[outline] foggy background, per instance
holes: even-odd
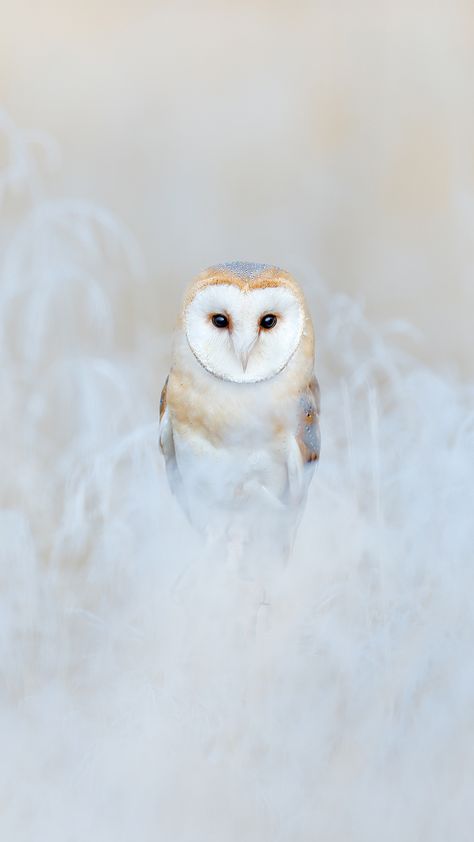
[[[20,2],[3,8],[0,36],[0,833],[3,841],[191,842],[261,842],[471,840],[472,821],[474,675],[473,548],[474,393],[472,352],[474,164],[474,12],[468,2],[200,3]],[[243,577],[225,564],[225,555],[200,548],[169,492],[158,447],[158,400],[170,359],[170,338],[185,284],[208,264],[233,259],[271,262],[291,270],[304,286],[315,323],[322,398],[322,454],[293,556],[287,568]],[[261,596],[270,604],[256,622]]]
[[[4,104],[22,126],[49,132],[62,146],[63,168],[55,189],[99,202],[116,212],[139,238],[154,285],[153,315],[160,329],[168,329],[177,307],[183,282],[203,267],[222,259],[260,260],[321,275],[332,289],[362,296],[372,317],[407,318],[424,334],[418,353],[442,366],[472,373],[470,313],[474,303],[471,270],[473,258],[474,116],[472,81],[474,74],[474,11],[470,2],[315,2],[120,2],[87,0],[83,3],[20,1],[5,8],[0,35],[0,90]]]

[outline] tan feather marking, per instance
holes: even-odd
[[[173,418],[173,424],[177,427],[192,429],[193,434],[202,436],[215,446],[220,445],[229,426],[229,414],[224,405],[220,408],[214,405],[213,411],[209,413],[208,397],[205,392],[197,389],[192,378],[183,372],[178,377],[173,375],[170,379],[168,394],[170,410]]]
[[[224,268],[211,267],[203,272],[193,281],[186,294],[184,304],[185,308],[193,299],[198,292],[208,286],[225,285],[235,286],[245,292],[258,289],[287,287],[304,305],[304,297],[300,288],[288,271],[269,266],[253,277],[245,278],[239,276]]]

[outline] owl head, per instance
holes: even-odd
[[[272,378],[285,368],[297,350],[304,336],[312,342],[312,326],[301,289],[289,273],[276,267],[263,264],[235,262],[216,265],[206,270],[193,282],[185,298],[183,312],[183,326],[187,341],[196,359],[208,372],[221,379],[238,383],[254,383]]]

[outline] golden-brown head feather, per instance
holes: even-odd
[[[208,286],[221,285],[233,285],[244,291],[280,287],[287,287],[304,304],[304,297],[300,287],[289,272],[276,266],[266,264],[246,263],[238,262],[218,264],[203,270],[191,283],[185,295],[184,310],[199,291]]]

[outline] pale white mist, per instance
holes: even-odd
[[[473,388],[445,378],[403,354],[397,341],[403,325],[373,326],[353,299],[331,295],[309,270],[297,273],[310,302],[317,333],[317,368],[322,390],[322,453],[291,562],[262,577],[242,576],[224,563],[225,553],[203,551],[170,494],[158,445],[158,400],[169,359],[169,336],[159,336],[142,311],[150,283],[135,241],[107,211],[78,201],[53,198],[42,173],[55,159],[54,147],[39,136],[27,138],[3,115],[1,129],[8,155],[0,178],[2,223],[0,281],[1,422],[0,603],[0,838],[6,842],[212,842],[360,842],[470,841],[473,823],[474,609],[474,529],[473,522],[474,420]]]

